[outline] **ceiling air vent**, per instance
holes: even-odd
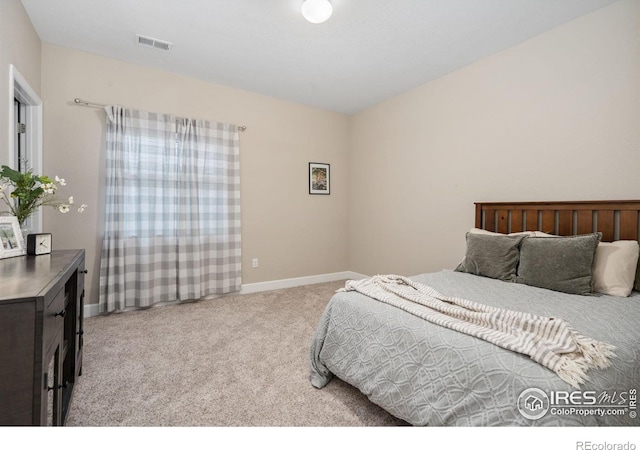
[[[149,47],[165,51],[169,51],[171,49],[172,43],[149,37],[136,34],[136,38],[138,45]]]

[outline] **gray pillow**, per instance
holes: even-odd
[[[566,237],[531,237],[524,241],[520,249],[520,260],[516,282],[571,294],[588,295],[593,291],[593,272],[596,250],[601,239],[601,232],[592,234]]]
[[[454,271],[462,272],[497,279],[504,281],[515,281],[516,277],[516,273],[519,257],[519,248],[520,244],[526,236],[522,235],[518,236],[500,236],[470,233],[466,233],[466,240],[467,247],[465,257]]]

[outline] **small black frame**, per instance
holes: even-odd
[[[310,162],[309,165],[309,194],[330,195],[330,164]]]

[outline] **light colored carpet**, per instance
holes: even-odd
[[[309,346],[318,321],[331,296],[345,282],[335,282],[252,294],[242,295],[89,318],[85,321],[83,374],[77,383],[67,421],[68,426],[373,426],[406,425],[371,402],[358,390],[335,378],[322,390],[314,389],[309,382]]]

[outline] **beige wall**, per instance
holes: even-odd
[[[0,148],[0,164],[8,164],[12,151],[9,147],[9,134],[10,130],[9,111],[13,106],[13,100],[12,95],[9,91],[9,68],[11,64],[15,66],[36,93],[40,94],[41,68],[40,54],[41,50],[41,43],[20,1],[16,0],[0,0]]]
[[[92,101],[246,125],[249,130],[241,135],[244,284],[349,270],[368,274],[394,272],[408,275],[455,266],[464,253],[464,232],[473,225],[473,201],[616,199],[640,197],[637,169],[640,165],[640,37],[639,33],[640,1],[624,0],[392,99],[351,118],[162,71],[45,44],[39,61],[40,44],[18,0],[0,0],[1,63],[0,84],[8,85],[8,63],[15,63],[44,100],[44,133],[45,173],[65,176],[76,199],[91,205],[84,216],[62,215],[47,210],[44,227],[53,233],[56,248],[86,247],[90,276],[89,303],[97,302],[97,278],[102,227],[104,112],[72,105],[73,98],[80,97]],[[332,196],[307,195],[307,162],[330,162],[332,171]],[[1,89],[0,123],[6,123],[9,98]],[[260,269],[251,269],[252,257],[260,258]],[[3,142],[7,142],[6,127],[1,130]],[[8,158],[2,151],[0,163]]]
[[[640,1],[625,0],[600,10],[383,103],[352,117],[349,169],[350,187],[349,216],[350,270],[366,274],[385,273],[413,274],[455,267],[464,254],[464,232],[474,225],[474,201],[640,199]]]
[[[44,104],[44,165],[47,174],[65,176],[68,190],[76,200],[91,205],[83,215],[72,214],[62,215],[51,210],[46,212],[44,228],[54,234],[54,248],[86,248],[90,281],[89,303],[97,303],[99,260],[102,233],[104,182],[104,111],[72,105],[75,97],[94,102],[121,105],[139,109],[245,125],[248,131],[240,134],[243,260],[243,284],[344,271],[348,269],[347,220],[348,185],[347,174],[348,117],[202,81],[175,74],[47,44],[42,45],[42,96]],[[331,163],[331,196],[308,195],[308,162]],[[253,270],[250,260],[259,257],[260,267]]]

